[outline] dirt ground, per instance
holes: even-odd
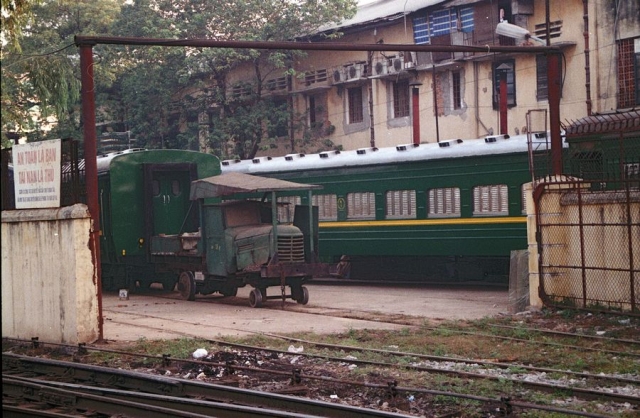
[[[177,292],[165,292],[154,288],[146,293],[130,293],[125,300],[117,293],[103,293],[103,338],[108,341],[135,341],[141,339],[170,339],[186,337],[215,338],[222,335],[243,336],[255,333],[270,333],[279,334],[306,331],[321,333],[335,333],[358,329],[399,329],[407,326],[388,323],[389,318],[408,324],[457,319],[475,319],[507,313],[509,308],[508,290],[430,287],[394,287],[308,284],[310,297],[308,305],[299,305],[288,298],[283,305],[281,299],[267,300],[262,308],[251,308],[248,303],[249,287],[239,289],[237,297],[225,298],[218,296],[197,296],[195,303],[181,300]],[[280,288],[269,288],[268,296],[280,295]]]

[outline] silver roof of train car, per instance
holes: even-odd
[[[400,145],[394,147],[372,148],[372,147],[346,151],[330,151],[313,154],[291,154],[280,157],[259,157],[252,160],[222,160],[222,172],[242,172],[247,173],[280,172],[295,170],[308,170],[398,163],[402,162],[421,161],[477,156],[515,153],[528,151],[527,135],[512,136],[504,135],[495,135],[479,139],[463,140],[457,139],[434,143],[416,145],[412,144]],[[543,133],[534,135],[531,148],[535,151],[546,150],[550,145],[549,136]],[[563,137],[563,147],[567,146]]]

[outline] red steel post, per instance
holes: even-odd
[[[558,53],[550,52],[547,56],[548,97],[549,107],[551,146],[552,174],[557,176],[562,175],[563,171],[562,150],[562,139],[560,133],[560,89],[561,85],[560,62]]]
[[[421,141],[420,138],[420,119],[419,96],[419,87],[412,87],[412,100],[413,116],[413,145],[419,145]]]
[[[500,104],[499,102],[500,128],[500,134],[504,135],[508,134],[507,108],[507,75],[505,70],[500,73],[500,82],[499,86],[500,92],[499,98]]]
[[[95,279],[97,288],[98,304],[99,340],[103,340],[102,290],[100,256],[100,232],[97,173],[97,141],[95,111],[94,77],[93,72],[92,45],[88,44],[79,45],[81,77],[82,118],[84,142],[84,153],[87,205],[92,221],[89,243],[93,258]]]

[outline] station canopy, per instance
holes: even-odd
[[[322,189],[321,185],[304,184],[283,180],[252,175],[241,173],[232,172],[193,181],[191,185],[190,199],[195,200],[205,198],[221,197],[228,196],[239,193],[259,193],[270,192],[293,191],[311,190]]]

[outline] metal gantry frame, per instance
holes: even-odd
[[[554,175],[562,175],[562,141],[560,133],[560,122],[559,109],[561,80],[559,68],[561,51],[557,46],[487,46],[391,44],[364,44],[319,42],[315,43],[297,42],[239,41],[219,41],[207,39],[164,39],[94,36],[75,36],[74,41],[80,52],[82,111],[86,175],[87,204],[92,220],[92,227],[90,235],[90,245],[96,270],[95,278],[98,288],[99,339],[103,338],[102,293],[100,258],[100,232],[97,171],[97,138],[95,108],[95,89],[93,71],[93,47],[98,44],[179,47],[242,49],[285,50],[365,51],[451,52],[538,54],[543,53],[547,55],[548,96],[550,120],[552,165]]]

